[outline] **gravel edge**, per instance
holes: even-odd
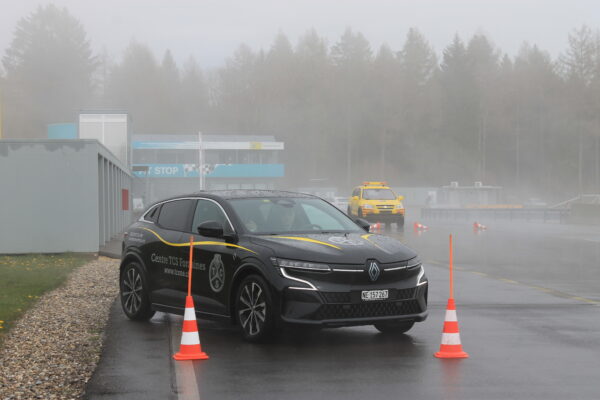
[[[118,293],[119,260],[103,257],[99,257],[72,272],[66,282],[58,288],[41,296],[38,302],[17,321],[4,339],[0,353],[0,399],[79,399],[83,396],[86,384],[91,377],[100,358],[104,331],[108,318],[110,308]]]

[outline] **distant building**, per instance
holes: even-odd
[[[102,144],[126,166],[131,165],[130,150],[130,122],[129,115],[124,112],[90,111],[86,111],[79,114],[78,135],[79,139],[96,139]]]
[[[56,123],[52,124],[47,124],[47,135],[48,139],[78,139],[78,128],[76,124],[72,123]]]
[[[502,203],[502,187],[496,186],[483,185],[482,182],[475,182],[473,186],[459,186],[458,182],[451,182],[450,185],[444,186],[438,189],[436,202],[438,207],[461,207],[465,208],[474,207],[496,205]]]
[[[280,155],[285,143],[276,141],[273,136],[223,135],[203,135],[201,139],[199,135],[170,135],[133,135],[132,148],[132,172],[137,178],[134,187],[134,197],[142,197],[144,208],[151,202],[173,195],[205,189],[275,189],[285,174],[285,166],[280,161]]]

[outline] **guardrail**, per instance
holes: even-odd
[[[551,223],[566,223],[571,210],[565,209],[531,208],[477,209],[453,208],[421,208],[421,218],[426,219],[435,219],[458,220],[472,221],[483,220],[481,221],[492,220],[521,221]]]

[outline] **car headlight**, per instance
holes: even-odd
[[[373,205],[369,204],[365,204],[361,207],[364,209],[373,209],[374,207]]]
[[[421,264],[419,274],[417,280],[417,286],[420,286],[427,283],[428,282],[426,276],[425,278],[425,273],[424,268]]]
[[[418,256],[408,260],[407,265],[407,269],[411,270],[412,269],[416,268],[422,265],[422,263],[419,257]]]
[[[301,261],[291,260],[272,257],[271,260],[273,264],[277,267],[298,269],[305,270],[315,271],[328,272],[332,269],[326,264],[317,263]]]
[[[402,204],[400,203],[401,204],[396,204],[395,208],[398,209],[402,209],[404,208]]]

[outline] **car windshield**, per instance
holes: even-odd
[[[233,199],[229,201],[231,205],[246,229],[251,233],[262,234],[338,232],[362,232],[359,227],[341,211],[323,200],[314,198],[253,198],[249,199]]]
[[[368,200],[395,200],[396,198],[394,192],[390,189],[363,189],[363,199]]]

